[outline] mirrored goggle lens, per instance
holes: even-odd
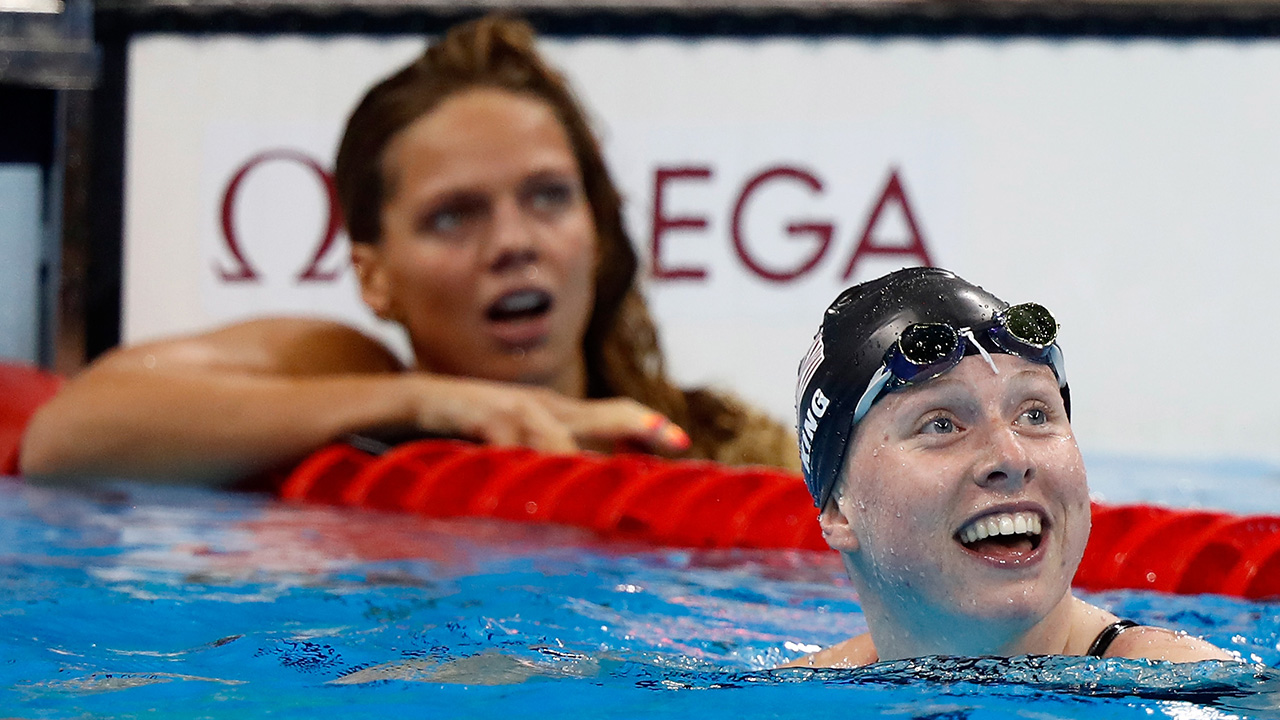
[[[1046,308],[1036,303],[1024,303],[1006,309],[1003,319],[1005,331],[1015,340],[1036,349],[1043,349],[1054,343],[1057,335],[1058,325],[1055,319]]]
[[[955,364],[963,356],[963,348],[957,331],[949,325],[937,323],[918,323],[907,327],[898,340],[897,348],[900,359],[890,369],[900,380],[908,382],[931,377]]]

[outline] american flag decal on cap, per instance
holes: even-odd
[[[815,374],[818,367],[824,360],[824,348],[822,338],[822,328],[820,327],[814,338],[813,343],[799,366],[799,376],[796,390],[795,403],[798,413],[800,408],[805,390]]]

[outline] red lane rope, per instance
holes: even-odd
[[[309,457],[290,474],[279,493],[286,499],[410,512],[429,517],[474,516],[565,524],[591,529],[600,534],[668,546],[827,549],[816,521],[816,510],[798,475],[765,467],[729,467],[702,461],[669,461],[648,456],[544,455],[525,449],[488,448],[455,441],[430,440],[405,444],[379,457],[345,445],[328,446]],[[1280,596],[1280,516],[1236,516],[1224,513],[1137,505],[1113,506],[1094,504],[1092,534],[1074,584],[1086,590],[1129,588],[1188,594],[1215,593],[1256,599]]]
[[[37,409],[54,395],[61,386],[62,378],[55,374],[22,364],[0,362],[0,475],[18,475],[18,453],[22,437],[28,422]]]
[[[732,468],[705,461],[670,461],[642,455],[545,455],[525,449],[488,448],[462,442],[433,440],[404,444],[382,456],[371,455],[347,445],[334,445],[318,451],[295,468],[279,491],[287,499],[411,512],[430,517],[478,516],[572,525],[591,529],[605,536],[622,537],[675,546],[825,549],[811,501],[796,474],[763,467]]]
[[[670,546],[826,549],[809,496],[798,475],[763,467],[732,468],[702,461],[668,461],[646,456],[543,455],[526,449],[485,448],[456,441],[423,441],[402,445],[379,457],[341,443],[318,450],[291,472],[279,492],[285,498],[333,505],[404,511],[426,516],[479,516],[580,526],[604,535]],[[1241,516],[1197,510],[1180,510],[1142,505],[1110,506],[1094,504],[1091,538],[1075,579],[1076,586],[1090,590],[1133,588],[1179,593],[1214,593],[1252,598],[1280,598],[1280,516]],[[0,473],[18,474],[17,452],[25,426],[35,410],[55,393],[63,381],[58,376],[24,365],[0,363]]]

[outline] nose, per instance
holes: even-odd
[[[493,207],[491,234],[486,245],[486,258],[491,271],[500,273],[523,269],[538,262],[539,258],[537,235],[533,220],[514,199],[502,199]]]
[[[977,485],[995,490],[1010,492],[1020,489],[1034,478],[1035,470],[1034,464],[1025,444],[1025,440],[1011,427],[998,427],[990,429],[987,433],[985,452],[974,469],[974,478]]]

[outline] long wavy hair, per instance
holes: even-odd
[[[538,98],[552,109],[565,129],[579,167],[596,228],[598,257],[595,284],[595,303],[582,341],[589,398],[627,396],[668,416],[691,434],[693,455],[725,460],[723,446],[738,436],[749,422],[746,409],[719,393],[705,390],[682,391],[668,379],[654,323],[636,284],[637,256],[623,223],[621,197],[610,176],[598,142],[581,107],[564,77],[545,62],[536,49],[536,34],[526,22],[502,15],[491,15],[453,27],[416,60],[371,88],[350,116],[336,157],[335,180],[350,237],[353,243],[379,243],[381,236],[381,207],[389,190],[384,165],[386,148],[399,132],[440,105],[446,98],[474,88],[495,88]]]

